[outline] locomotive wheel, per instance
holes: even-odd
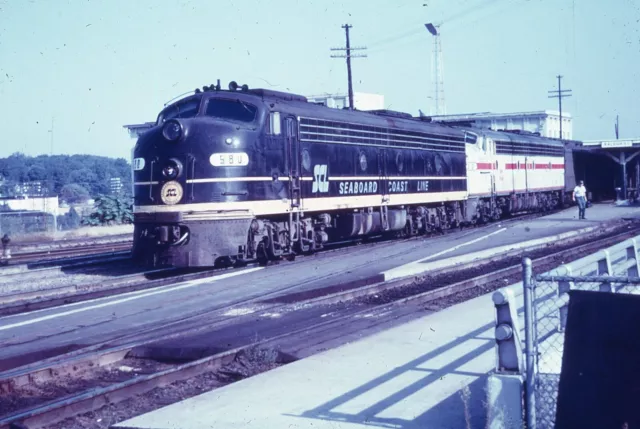
[[[235,259],[235,261],[233,265],[234,268],[242,268],[247,266],[247,261],[242,258],[238,257],[232,259]]]
[[[295,252],[296,252],[305,256],[309,256],[314,254],[316,249],[315,248],[315,242],[311,244],[306,245],[297,241],[294,246]]]
[[[265,266],[268,264],[269,258],[267,252],[267,248],[266,243],[263,241],[258,244],[256,252],[256,258],[260,266]]]
[[[215,260],[214,264],[214,268],[228,268],[234,265],[234,258],[227,256],[223,257],[220,257]]]
[[[279,239],[282,247],[280,251],[282,255],[286,260],[291,261],[295,260],[294,245],[290,239],[290,235],[288,231],[282,230],[279,235]]]
[[[408,238],[412,236],[412,229],[413,229],[411,224],[410,221],[407,221],[403,230],[399,233],[399,237],[397,238]]]

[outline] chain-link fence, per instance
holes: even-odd
[[[56,230],[56,220],[53,214],[39,211],[8,211],[4,212],[0,211],[0,236],[6,234],[10,236],[37,233],[46,233]]]
[[[631,239],[571,263],[562,265],[556,269],[542,275],[531,276],[531,262],[526,258],[523,264],[524,270],[523,280],[525,323],[525,344],[524,351],[527,371],[525,387],[525,406],[528,424],[528,428],[544,429],[553,428],[555,423],[558,388],[562,366],[564,342],[564,332],[566,324],[570,290],[598,291],[605,293],[623,293],[640,294],[638,244],[635,239]]]

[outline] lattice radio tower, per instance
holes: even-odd
[[[444,77],[442,51],[440,32],[441,23],[439,24],[428,23],[424,25],[430,33],[434,36],[434,44],[432,65],[431,70],[434,86],[435,115],[446,115],[446,110],[444,90]]]

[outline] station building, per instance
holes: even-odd
[[[574,169],[576,180],[584,180],[587,190],[593,193],[593,201],[612,200],[635,202],[640,202],[640,149],[640,138],[632,138],[630,139],[602,140],[587,140],[567,145],[572,152],[574,161]]]
[[[431,116],[433,121],[448,123],[463,123],[477,128],[497,130],[518,130],[527,131],[533,133],[538,133],[542,136],[552,138],[560,138],[560,112],[552,110],[508,113],[493,113],[489,112],[464,114]],[[562,138],[565,140],[573,140],[573,131],[572,118],[569,112],[562,112]]]
[[[129,138],[132,140],[131,146],[135,145],[136,140],[145,132],[150,129],[155,125],[155,122],[147,122],[143,123],[135,124],[122,125],[127,130]]]

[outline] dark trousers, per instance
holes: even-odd
[[[580,219],[584,219],[585,217],[586,203],[586,198],[581,196],[577,196],[576,199],[579,209],[579,217]]]

